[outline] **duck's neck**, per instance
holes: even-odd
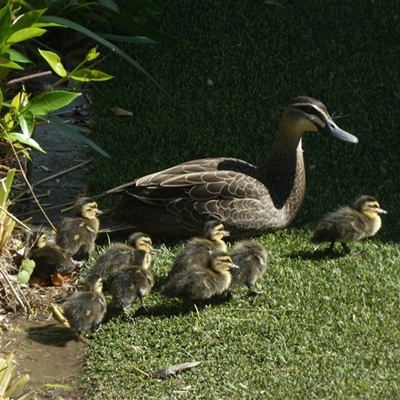
[[[264,182],[267,187],[276,208],[281,209],[285,207],[295,215],[299,209],[304,198],[305,186],[305,175],[303,153],[300,135],[278,135],[265,162],[260,168],[263,175]]]
[[[379,215],[375,215],[374,217],[367,216],[366,221],[367,219],[367,223],[365,224],[366,228],[366,237],[374,236],[379,230],[381,227],[381,219]]]
[[[225,242],[221,239],[215,239],[217,240],[212,240],[212,242],[217,250],[226,252],[227,250],[227,246]]]

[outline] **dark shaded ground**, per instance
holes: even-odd
[[[75,337],[72,332],[58,323],[52,317],[48,320],[14,318],[6,324],[9,329],[2,331],[1,344],[3,358],[12,352],[17,364],[16,370],[22,375],[29,374],[30,379],[26,387],[21,393],[30,389],[37,399],[77,400],[82,399],[79,388],[79,372],[84,353],[84,345],[75,341]]]

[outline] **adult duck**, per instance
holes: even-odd
[[[159,172],[148,175],[112,189],[106,193],[124,193],[123,198],[109,214],[113,223],[109,222],[102,226],[102,232],[128,228],[145,231],[151,235],[174,236],[186,237],[203,231],[204,222],[208,219],[222,220],[232,238],[259,235],[287,227],[294,219],[302,205],[306,184],[302,145],[302,135],[308,131],[319,132],[352,143],[358,143],[358,139],[340,128],[334,123],[325,106],[318,100],[308,97],[295,97],[287,106],[282,114],[276,139],[264,164],[258,167],[236,158],[211,158],[189,161]]]

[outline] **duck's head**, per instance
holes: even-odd
[[[98,203],[89,198],[85,197],[82,198],[78,199],[76,203],[74,208],[76,217],[77,216],[81,216],[89,219],[94,218],[98,215],[102,213],[98,208]]]
[[[325,135],[331,136],[341,140],[353,143],[358,143],[358,138],[343,130],[337,126],[330,116],[324,104],[314,98],[302,96],[292,99],[283,112],[280,124],[281,124],[281,131],[286,132],[300,136],[309,131],[314,132],[319,132]]]
[[[205,223],[204,228],[204,237],[212,241],[219,241],[223,239],[225,237],[229,236],[229,231],[226,231],[223,224],[219,221],[214,220],[210,220]]]
[[[44,232],[38,232],[33,239],[33,247],[38,248],[42,248],[46,246],[47,244],[47,238]]]
[[[370,218],[374,218],[378,215],[387,214],[387,213],[388,212],[381,208],[379,203],[374,197],[370,196],[362,196],[358,199],[357,199],[354,205],[354,208],[365,215]]]
[[[135,249],[142,250],[151,254],[155,254],[157,249],[153,248],[152,240],[150,236],[144,233],[140,232],[135,232],[128,237],[127,242],[127,243]]]
[[[226,252],[220,251],[215,251],[210,255],[209,264],[209,268],[216,272],[220,273],[225,272],[238,267],[237,265],[233,263],[231,258]]]

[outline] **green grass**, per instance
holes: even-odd
[[[191,41],[191,45],[178,48],[155,46],[125,46],[124,50],[141,63],[165,88],[171,97],[165,95],[116,57],[111,57],[102,67],[117,78],[95,88],[94,99],[97,116],[93,122],[92,139],[113,156],[110,160],[96,155],[91,176],[93,194],[186,160],[212,156],[236,156],[256,164],[263,162],[274,139],[282,109],[296,94],[313,96],[324,102],[340,127],[358,136],[360,144],[353,145],[308,133],[303,139],[308,185],[303,208],[291,228],[258,238],[269,250],[269,268],[257,286],[266,292],[262,297],[249,297],[243,288],[239,299],[212,305],[203,312],[186,315],[180,313],[179,303],[161,298],[157,291],[182,243],[156,243],[160,249],[154,260],[153,270],[159,283],[146,300],[151,315],[140,317],[138,326],[131,323],[132,314],[118,317],[112,315],[88,347],[83,382],[86,399],[170,398],[239,399],[351,398],[382,399],[399,398],[400,365],[399,288],[399,191],[400,159],[398,131],[400,125],[399,96],[400,26],[396,15],[400,2],[357,0],[346,3],[326,0],[280,1],[283,7],[269,5],[262,1],[183,1],[178,3],[167,0],[159,4],[165,12],[148,23],[166,32]],[[318,256],[309,242],[313,227],[325,213],[345,204],[350,204],[361,194],[374,195],[389,213],[383,220],[382,230],[372,239],[352,245],[354,251],[366,250],[366,255],[327,258]],[[164,366],[194,360],[203,361],[199,366],[166,380],[151,379],[145,375]],[[109,107],[120,107],[134,112],[132,118],[116,118]],[[103,208],[109,208],[115,199],[100,198]]]

